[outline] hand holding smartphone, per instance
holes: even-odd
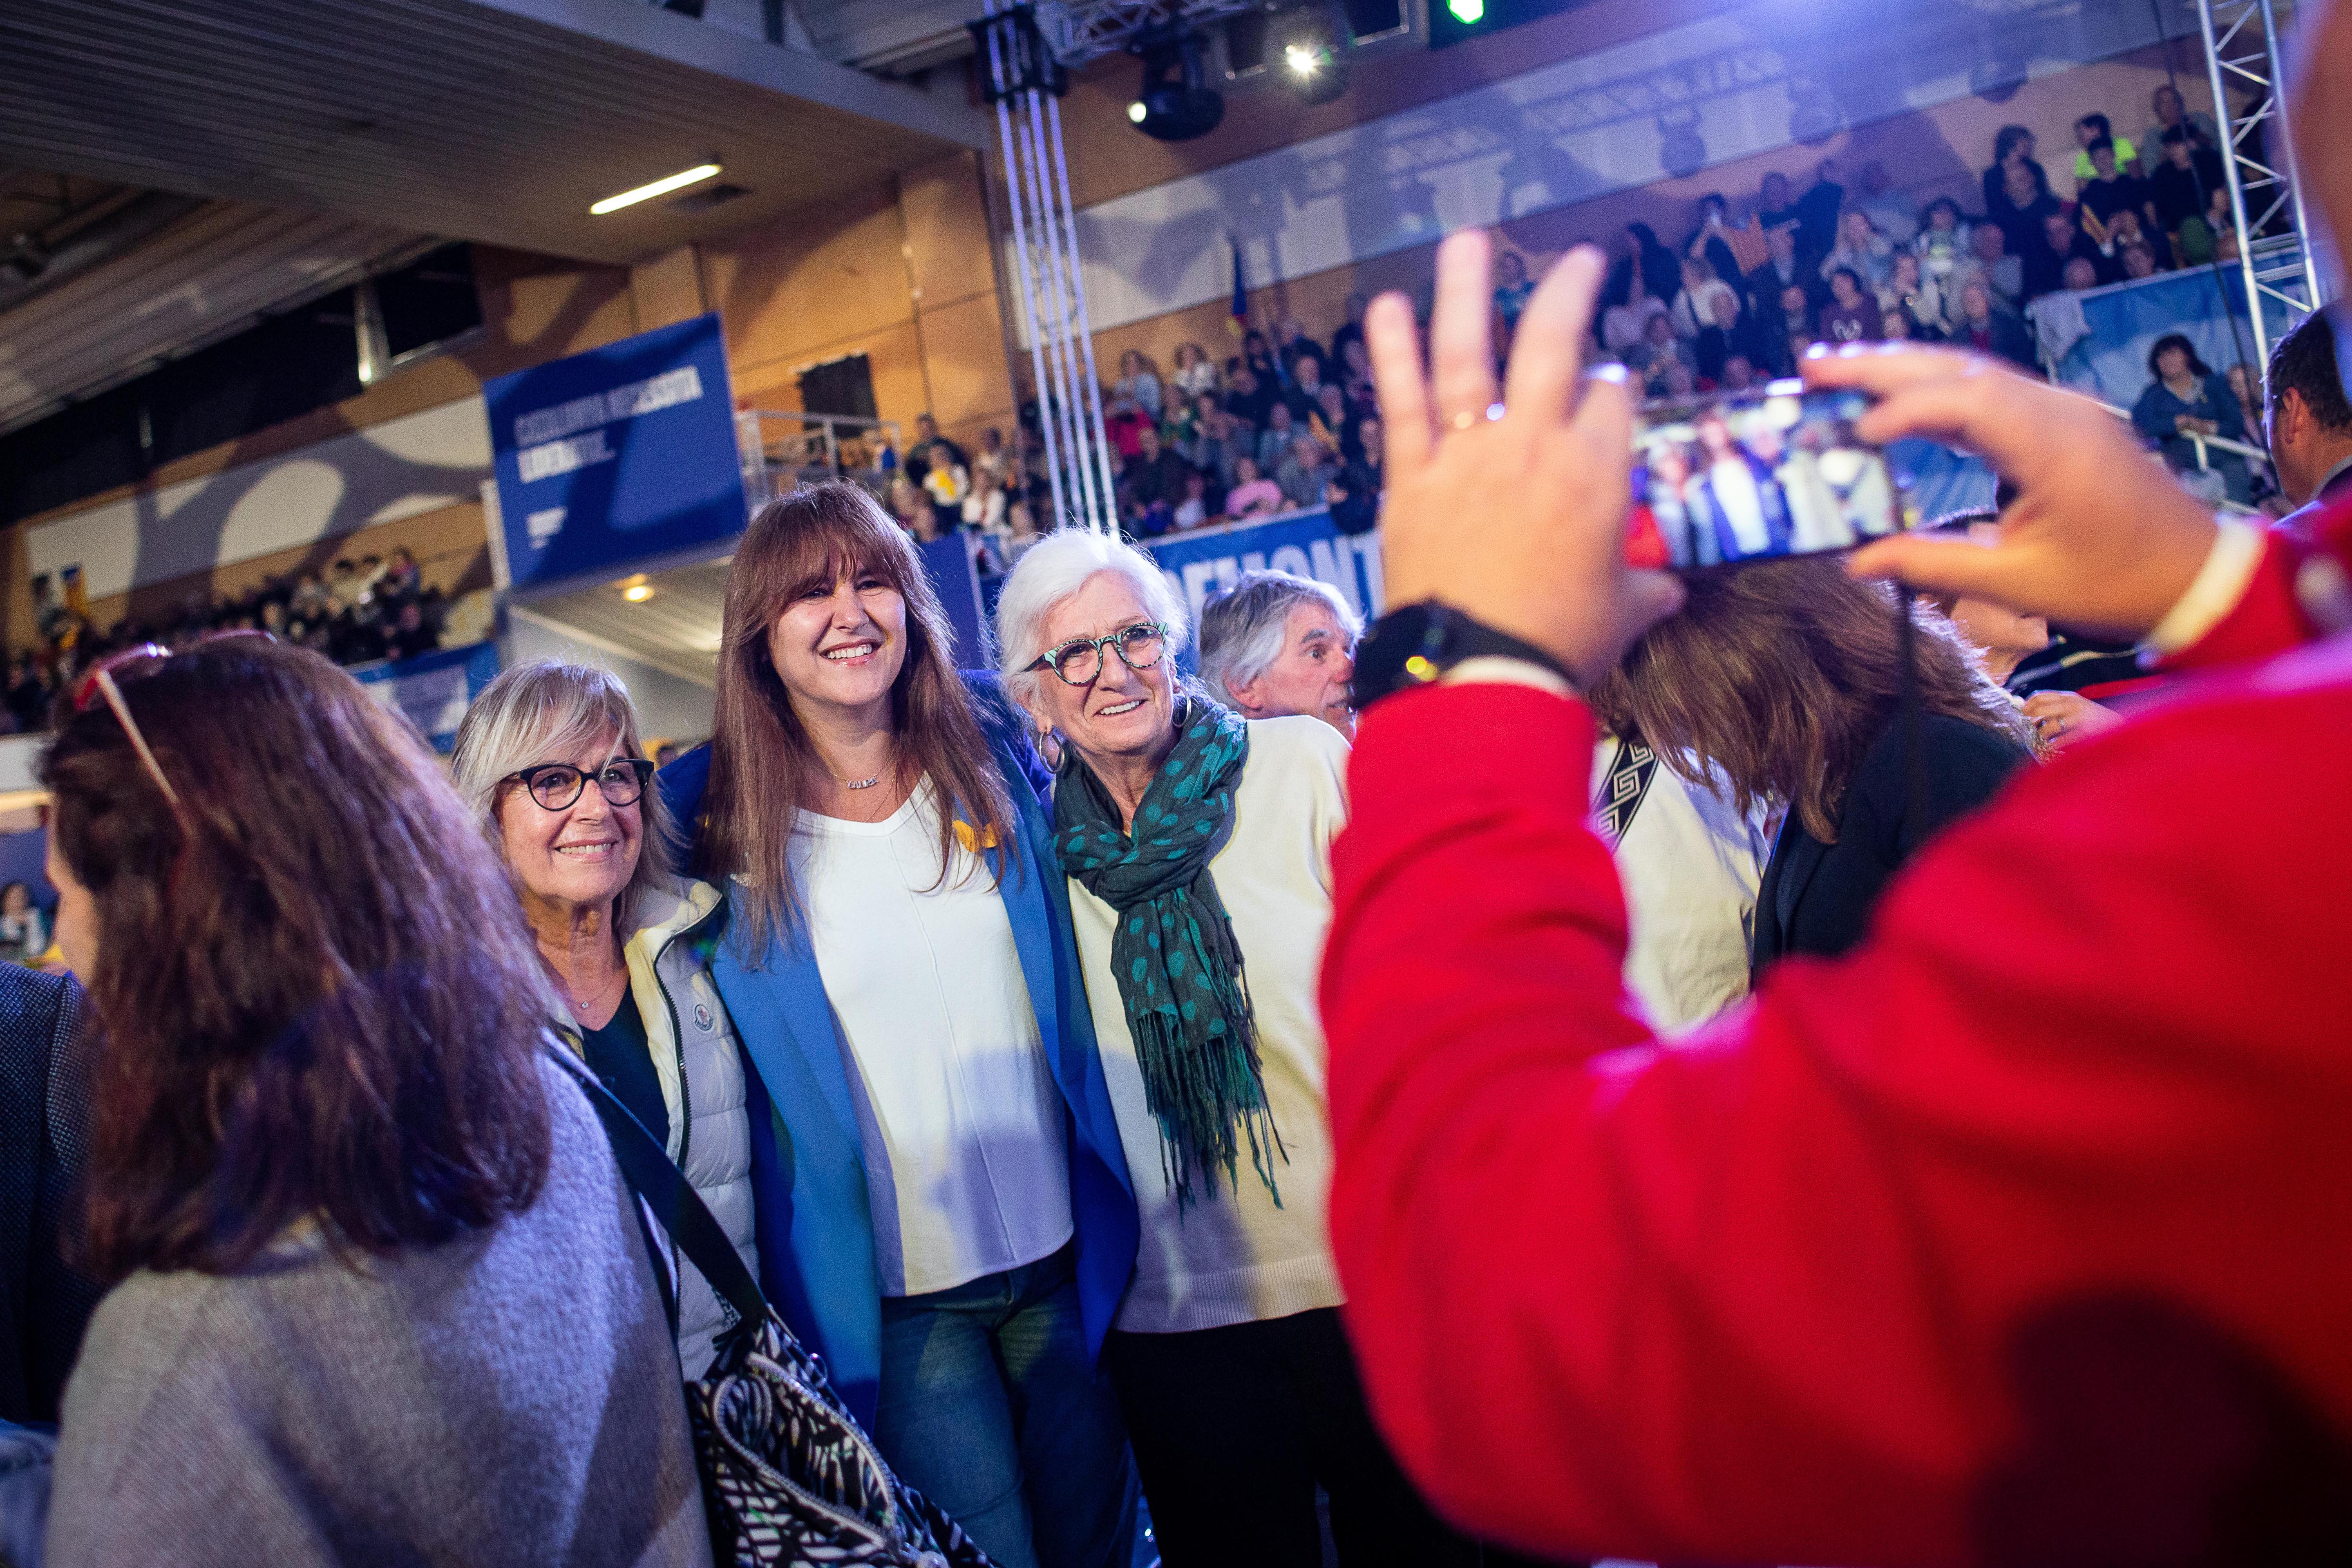
[[[1773,382],[1760,392],[1654,401],[1639,410],[1633,436],[1633,508],[1626,557],[1634,566],[1689,572],[1846,549],[1917,525],[1882,451],[1856,438],[1853,426],[1870,405],[1864,394],[1848,389],[1806,390],[1801,381]]]

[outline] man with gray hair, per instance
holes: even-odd
[[[1352,701],[1353,652],[1362,626],[1359,616],[1335,589],[1318,580],[1281,571],[1247,571],[1204,600],[1200,620],[1200,674],[1213,697],[1251,720],[1298,714],[1322,719],[1352,741],[1355,720]]]

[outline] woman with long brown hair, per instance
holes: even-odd
[[[708,1563],[709,1549],[674,1349],[649,1256],[601,1127],[578,1088],[546,1058],[547,984],[505,874],[432,756],[404,723],[321,657],[244,635],[174,656],[151,647],[107,660],[84,678],[42,773],[54,799],[47,875],[59,892],[58,936],[101,1029],[83,1248],[89,1268],[110,1282],[66,1393],[47,1559],[51,1566],[396,1561]]]
[[[1786,815],[1759,889],[1750,953],[1756,969],[1790,953],[1838,954],[1861,938],[1878,892],[1898,867],[1941,826],[1986,801],[2032,752],[2032,727],[1944,616],[1929,606],[1910,606],[1910,680],[1894,595],[1883,584],[1856,582],[1835,557],[1811,557],[1689,577],[1685,609],[1650,630],[1591,697],[1597,715],[1612,733],[1638,732],[1676,774],[1700,788],[1727,783],[1742,815],[1768,802],[1786,805]],[[1916,769],[1912,761],[1913,726],[1899,710],[1906,688],[1916,697]]]
[[[898,1473],[954,1516],[1001,1565],[1108,1568],[1131,1545],[1134,1488],[1124,1429],[1096,1359],[1135,1263],[1137,1208],[1078,975],[1067,898],[1029,771],[1037,765],[1021,726],[992,686],[969,687],[957,671],[949,621],[906,535],[856,486],[835,482],[802,490],[762,508],[736,550],[726,595],[713,743],[662,775],[678,821],[695,825],[698,873],[729,889],[730,925],[712,972],[776,1111],[774,1178],[755,1163],[754,1184],[789,1200],[762,1205],[762,1264],[797,1277],[781,1294],[791,1326],[825,1356],[839,1387]]]

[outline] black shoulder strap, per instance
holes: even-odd
[[[1593,805],[1596,829],[1614,851],[1629,829],[1649,789],[1658,765],[1657,756],[1636,731],[1618,736],[1618,750]]]
[[[760,1288],[719,1225],[660,1145],[626,1108],[582,1064],[551,1047],[547,1053],[578,1083],[603,1124],[618,1167],[629,1189],[648,1206],[662,1227],[740,1321],[755,1324],[764,1321],[769,1310]]]

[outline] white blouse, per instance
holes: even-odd
[[[860,1126],[882,1293],[903,1297],[941,1290],[1049,1257],[1073,1237],[1064,1104],[1049,1071],[1005,904],[982,863],[958,844],[941,882],[936,795],[928,780],[891,817],[869,825],[802,813],[790,847],[793,875],[806,902],[816,963],[846,1046],[845,1068]]]

